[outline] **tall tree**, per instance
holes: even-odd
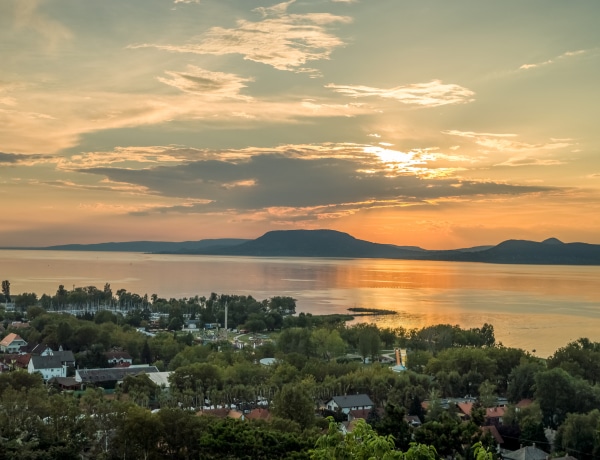
[[[2,283],[2,292],[5,298],[6,303],[11,303],[10,290],[10,284],[9,280],[3,280]]]

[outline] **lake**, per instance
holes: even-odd
[[[250,295],[260,300],[278,295],[295,297],[298,311],[316,314],[345,313],[349,307],[377,308],[398,311],[394,316],[361,318],[357,321],[372,321],[383,326],[417,328],[440,323],[458,324],[462,327],[480,327],[485,321],[494,325],[497,340],[507,346],[522,348],[545,358],[556,350],[581,336],[600,342],[600,266],[578,266],[502,265],[472,263],[370,259],[282,258],[226,257],[183,255],[158,255],[134,253],[15,250],[0,250],[0,279],[11,281],[11,293],[35,292],[39,297],[43,294],[54,295],[60,283],[68,289],[92,285],[101,289],[108,281],[114,293],[121,288],[142,295],[155,293],[164,298],[208,296],[212,293]]]

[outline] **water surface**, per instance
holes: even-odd
[[[270,258],[139,254],[135,253],[0,250],[0,278],[10,280],[12,293],[32,292],[53,295],[61,283],[68,289],[91,285],[101,288],[108,282],[114,292],[121,288],[142,295],[155,293],[164,298],[208,296],[212,293],[250,295],[260,300],[277,295],[291,296],[298,300],[297,310],[315,314],[342,313],[353,306],[396,310],[398,315],[367,319],[385,326],[421,327],[441,323],[457,324],[463,327],[478,327],[487,322],[494,325],[497,339],[507,346],[523,348],[540,356],[547,356],[571,341],[583,336],[600,342],[600,267],[574,266],[505,265],[451,262],[368,259]]]

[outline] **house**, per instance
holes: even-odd
[[[76,369],[75,379],[78,383],[95,385],[104,387],[105,388],[114,388],[115,384],[123,381],[126,376],[131,375],[133,376],[144,373],[150,374],[160,372],[155,366],[141,365],[139,366],[92,369]]]
[[[21,347],[20,350],[21,353],[35,355],[42,355],[46,353],[47,355],[47,350],[51,350],[49,346],[36,343],[30,343],[26,345]]]
[[[259,419],[264,420],[270,420],[271,416],[271,414],[269,410],[264,408],[256,408],[252,410],[246,415],[246,419],[251,420],[255,420]]]
[[[504,440],[496,427],[497,426],[492,425],[490,426],[484,426],[480,427],[481,431],[484,433],[489,433],[491,436],[495,441],[498,447],[498,449],[500,449],[504,443]]]
[[[74,377],[52,377],[47,383],[54,385],[62,390],[77,390],[81,389],[81,384],[76,381]]]
[[[470,401],[466,401],[464,402],[458,402],[456,405],[459,411],[459,416],[464,419],[466,420],[470,420],[473,407],[474,403]]]
[[[501,406],[496,407],[486,408],[485,425],[493,425],[497,426],[502,425],[502,418],[504,415],[507,407]]]
[[[357,395],[335,396],[327,402],[326,407],[328,410],[335,411],[339,410],[346,414],[348,414],[351,410],[370,409],[373,407],[373,403],[367,394],[358,394]]]
[[[116,365],[114,366],[121,365],[119,366],[125,365],[129,365],[133,364],[133,358],[127,352],[123,351],[118,351],[114,350],[106,353],[105,352],[105,356],[109,365]]]
[[[66,372],[67,366],[63,364],[59,358],[54,356],[32,356],[28,365],[28,372],[31,374],[37,372],[41,373],[43,380],[46,382],[54,377],[66,377]]]
[[[170,384],[169,377],[173,372],[153,372],[148,374],[151,381],[159,387],[166,389],[170,388]]]
[[[414,415],[408,415],[404,416],[404,421],[414,428],[421,426],[421,421],[418,416]]]
[[[18,335],[14,333],[9,333],[0,343],[0,351],[7,353],[18,353],[21,347],[27,345],[27,342]]]
[[[537,448],[533,445],[524,447],[515,451],[510,451],[502,450],[502,458],[506,460],[546,460],[549,456],[546,452]]]

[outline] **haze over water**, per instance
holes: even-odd
[[[373,321],[383,326],[417,328],[440,323],[458,324],[462,327],[480,327],[485,321],[494,325],[497,340],[507,346],[522,348],[542,357],[550,356],[555,350],[580,337],[600,342],[600,267],[580,266],[501,265],[472,263],[363,259],[266,258],[159,255],[128,253],[0,250],[0,278],[10,280],[12,294],[30,292],[53,295],[61,283],[68,289],[92,285],[101,288],[109,282],[114,292],[122,288],[141,295],[155,293],[164,298],[208,296],[212,293],[250,295],[260,300],[277,295],[291,296],[297,299],[297,311],[316,314],[345,313],[350,306],[396,310],[398,315],[360,318],[359,321]]]

